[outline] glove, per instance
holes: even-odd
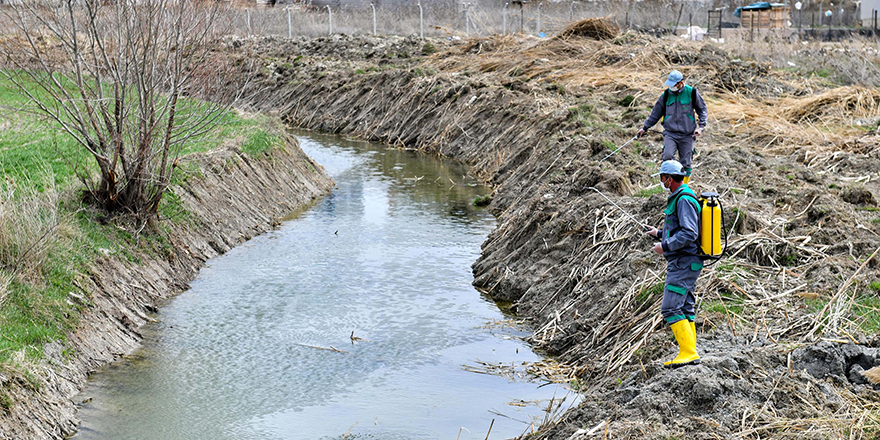
[[[637,132],[636,137],[639,138],[643,136],[645,134],[646,130],[643,128]]]
[[[696,139],[700,134],[701,136],[702,128],[702,127],[697,127],[693,135],[694,139]]]

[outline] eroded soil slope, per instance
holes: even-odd
[[[467,161],[495,190],[490,207],[500,224],[484,244],[481,258],[474,264],[475,284],[534,323],[533,343],[557,355],[560,363],[542,371],[573,382],[585,393],[581,407],[559,411],[534,437],[560,439],[595,438],[870,438],[878,433],[878,389],[861,372],[880,366],[878,309],[880,229],[877,201],[880,196],[880,93],[873,89],[830,84],[822,78],[789,74],[759,63],[733,58],[722,47],[626,34],[602,41],[575,33],[564,38],[510,37],[454,41],[335,36],[309,40],[242,40],[232,43],[250,59],[262,60],[251,105],[260,111],[275,112],[294,125],[385,142],[396,147],[426,151]],[[658,366],[677,350],[659,312],[665,266],[637,226],[590,187],[597,189],[643,221],[659,225],[666,199],[651,176],[658,169],[662,138],[658,130],[602,161],[636,132],[662,89],[662,77],[675,67],[708,99],[710,127],[698,142],[693,188],[721,192],[730,233],[727,258],[705,270],[698,284],[698,329],[703,365],[670,371]]]

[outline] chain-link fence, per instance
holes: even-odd
[[[373,3],[363,0],[314,0],[306,4],[301,3],[256,7],[239,7],[232,10],[230,20],[237,36],[304,36],[313,37],[335,33],[349,34],[418,35],[437,37],[461,37],[499,35],[519,32],[537,36],[552,36],[573,22],[588,18],[609,16],[621,29],[638,29],[655,34],[684,33],[686,28],[693,26],[708,28],[710,24],[710,11],[714,11],[711,26],[728,29],[740,27],[740,19],[734,15],[736,8],[745,5],[718,0],[710,1],[664,1],[660,0],[606,1],[561,1],[557,2],[478,0],[473,2],[416,0],[401,2],[393,0],[377,0]],[[856,28],[862,25],[858,3],[848,0],[833,6],[825,2],[807,2],[799,10],[789,5],[787,25],[792,29]]]

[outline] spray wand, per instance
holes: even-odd
[[[599,161],[600,164],[610,157],[615,154],[627,145],[638,138],[638,136],[634,136],[634,137],[604,157]]]
[[[608,197],[603,193],[594,187],[589,187],[586,189],[590,189],[596,192],[604,198],[619,210],[635,222],[645,231],[651,230],[650,228],[642,222],[637,219],[631,214],[625,210]]]

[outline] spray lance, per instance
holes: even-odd
[[[618,152],[631,142],[639,138],[638,134],[625,143],[604,157],[598,162],[601,163],[610,157]],[[649,130],[646,134],[651,131]]]
[[[638,136],[634,136],[634,137],[604,157],[599,161],[600,164],[610,157],[615,154],[627,145],[638,138]]]
[[[594,187],[589,187],[586,189],[590,189],[596,192],[604,198],[619,210],[639,225],[644,231],[648,231],[650,229],[645,223],[638,220],[631,214],[625,210],[608,197],[603,193]]]

